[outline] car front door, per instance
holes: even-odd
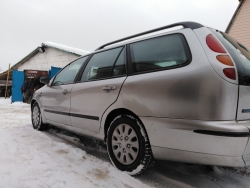
[[[76,76],[81,67],[88,56],[85,56],[73,62],[68,65],[61,71],[57,74],[52,83],[50,86],[46,86],[45,91],[44,89],[41,95],[42,95],[42,101],[44,112],[45,118],[50,121],[59,123],[67,125],[71,125],[69,114],[70,104],[70,97],[72,88],[74,85]]]
[[[71,103],[70,116],[73,127],[80,128],[88,131],[95,132],[99,132],[101,118],[106,109],[113,103],[115,102],[118,96],[123,83],[126,78],[126,63],[125,47],[120,47],[113,49],[104,51],[94,54],[86,66],[81,77],[72,89],[71,98]]]

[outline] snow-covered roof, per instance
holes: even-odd
[[[89,51],[79,49],[70,47],[64,45],[58,44],[51,42],[44,42],[40,45],[43,47],[48,47],[57,49],[65,52],[74,54],[78,56],[81,56],[89,53]],[[21,60],[17,63],[10,68],[12,69],[16,69],[21,65],[31,58],[32,57],[38,53],[39,53],[39,47],[40,49],[39,45],[38,47],[31,52],[31,53],[26,56]]]
[[[66,52],[72,53],[78,55],[84,55],[90,52],[88,51],[79,49],[70,47],[63,45],[51,42],[45,41],[47,42],[43,42],[42,45],[42,46],[55,48]]]

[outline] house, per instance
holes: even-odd
[[[51,66],[58,67],[62,68],[70,62],[74,60],[79,57],[88,53],[88,51],[78,49],[50,42],[45,42],[35,49],[21,60],[14,65],[10,68],[10,73],[9,80],[12,80],[12,71],[15,70],[21,71],[26,70],[42,70],[47,71],[51,69]],[[8,70],[1,73],[0,74],[0,80],[7,80],[7,78]]]
[[[243,44],[246,48],[250,49],[250,0],[239,0],[240,3],[233,16],[227,27],[226,32],[227,33],[229,34],[238,41]]]
[[[35,70],[50,70],[51,66],[60,67],[62,68],[70,62],[74,60],[79,57],[88,53],[88,51],[86,51],[54,43],[50,42],[45,42],[40,46],[42,47],[38,47],[20,61],[13,66],[12,65],[12,69],[17,70],[24,70],[28,69]]]
[[[25,78],[24,73],[29,71],[38,72],[46,72],[50,71],[52,67],[62,68],[72,61],[83,55],[90,53],[87,51],[78,49],[58,44],[50,42],[45,42],[40,45],[18,62],[11,67],[9,71],[8,70],[0,73],[0,81],[2,84],[1,93],[5,93],[5,89],[3,86],[4,82],[6,84],[7,76],[10,81],[6,91],[12,91],[13,97],[16,102],[15,98],[17,95],[17,101],[20,101],[20,95],[22,98],[21,88]],[[13,74],[19,76],[13,81]],[[12,87],[12,90],[9,89]],[[21,74],[16,73],[22,73]]]

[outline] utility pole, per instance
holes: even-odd
[[[10,63],[9,65],[8,74],[7,74],[6,87],[5,94],[5,98],[6,100],[8,86],[9,75],[10,69]]]

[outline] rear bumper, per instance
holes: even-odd
[[[250,125],[250,121],[245,122],[227,121],[211,121],[189,120],[176,119],[145,117],[140,117],[147,131],[152,149],[154,157],[161,160],[169,160],[202,164],[227,166],[242,167],[250,164],[250,143],[248,143],[250,134],[247,125]]]
[[[250,166],[250,137],[249,137],[245,150],[243,154],[243,158],[245,162],[246,167],[247,166]],[[246,121],[241,121],[237,122],[241,125],[243,125],[246,126],[250,131],[250,120]]]
[[[226,166],[235,167],[243,167],[246,165],[244,160],[243,160],[242,156],[232,156],[214,155],[203,153],[192,152],[179,150],[164,148],[152,146],[151,148],[155,158],[159,160],[165,160],[182,162],[199,164],[210,165]]]

